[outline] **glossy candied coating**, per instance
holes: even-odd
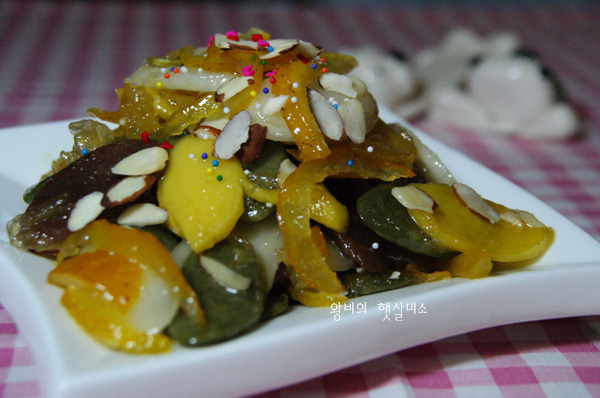
[[[474,279],[488,276],[492,270],[493,264],[488,253],[484,250],[480,249],[473,249],[457,255],[448,261],[447,269],[453,276]]]
[[[138,151],[159,145],[156,141],[128,140],[122,140],[104,145],[80,157],[40,182],[37,186],[26,211],[8,222],[7,231],[12,245],[23,249],[32,250],[38,253],[55,254],[69,232],[68,225],[68,219],[77,201],[94,191],[107,192],[110,188],[121,180],[122,176],[112,173],[112,167],[126,157]]]
[[[139,138],[140,134],[145,131],[150,132],[157,130],[160,126],[160,120],[154,108],[154,100],[146,88],[129,84],[125,84],[122,88],[118,89],[117,93],[119,101],[119,109],[116,111],[106,111],[96,108],[88,109],[88,113],[103,120],[118,124],[120,129],[126,137],[133,139]]]
[[[194,251],[198,253],[210,248],[230,234],[244,210],[244,194],[242,182],[246,177],[239,161],[234,157],[230,159],[215,159],[212,154],[214,140],[198,138],[192,134],[179,140],[171,150],[169,163],[163,179],[159,182],[157,194],[160,206],[169,212],[168,226],[178,235],[187,240]]]
[[[488,253],[492,261],[505,262],[514,262],[532,259],[541,254],[549,247],[553,240],[554,233],[551,228],[544,226],[533,226],[523,222],[518,225],[501,219],[497,222],[493,223],[477,215],[460,201],[451,186],[440,184],[418,184],[418,187],[427,193],[438,205],[432,213],[414,209],[409,209],[410,215],[420,228],[427,234],[438,241],[440,245],[453,250],[464,252],[476,249],[481,249]],[[500,214],[511,210],[503,206],[489,201],[487,202]]]
[[[155,273],[165,280],[167,285],[175,289],[182,307],[189,316],[197,318],[199,322],[203,321],[202,310],[195,294],[181,273],[179,268],[170,255],[169,251],[150,233],[135,229],[112,224],[105,220],[101,220],[93,222],[82,229],[69,235],[63,243],[57,257],[59,263],[70,257],[99,250],[120,254],[134,262],[153,269]]]
[[[304,160],[323,158],[330,154],[330,150],[320,129],[310,109],[307,94],[307,87],[315,85],[319,72],[299,60],[296,60],[280,68],[277,72],[277,81],[272,88],[274,96],[287,95],[293,98],[297,98],[295,102],[287,101],[282,110],[283,116],[289,129],[292,134],[300,152],[300,157]]]
[[[140,266],[129,263],[129,259],[122,255],[102,250],[93,251],[64,259],[49,275],[49,281],[53,283],[62,284],[72,278],[75,284],[86,284],[115,301],[123,312],[127,312],[136,301],[140,294],[140,288],[144,271]]]
[[[146,297],[140,298],[142,290],[147,288],[148,281],[145,274],[149,272],[122,255],[102,250],[98,250],[68,258],[57,266],[48,276],[48,281],[65,289],[61,302],[81,327],[105,345],[128,352],[143,353],[160,352],[168,350],[171,344],[169,338],[157,332],[155,326],[162,327],[173,317],[177,307],[177,301],[166,296],[161,297],[163,311],[151,321],[143,320],[145,327],[141,326],[133,315]],[[155,315],[160,311],[153,311]]]
[[[309,210],[312,193],[318,183],[331,176],[353,176],[363,178],[378,178],[384,180],[391,180],[403,177],[409,177],[414,174],[406,167],[398,164],[379,162],[368,158],[358,157],[351,152],[340,150],[335,152],[326,159],[318,159],[301,163],[296,171],[286,178],[281,191],[277,213],[279,222],[285,241],[288,261],[295,273],[293,280],[298,288],[303,286],[317,291],[329,293],[341,293],[341,285],[334,272],[330,270],[313,238],[310,223]]]

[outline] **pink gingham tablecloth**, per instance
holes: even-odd
[[[1,1],[0,8],[0,127],[84,117],[87,108],[94,106],[112,110],[116,105],[114,91],[147,55],[159,55],[186,44],[202,45],[210,34],[259,26],[279,37],[298,37],[324,45],[328,49],[369,44],[385,49],[399,49],[410,55],[424,47],[437,44],[447,31],[461,24],[483,34],[504,30],[516,32],[527,47],[537,50],[563,83],[571,102],[580,109],[585,119],[582,137],[565,141],[537,142],[514,139],[492,139],[425,122],[420,128],[527,189],[598,239],[600,235],[600,28],[600,5],[582,2],[538,6],[498,5],[489,6],[417,5],[395,6],[390,2],[365,6],[328,3],[322,6],[303,6],[298,3],[241,4],[147,2],[65,2]],[[268,397],[292,396],[419,397],[600,397],[600,315],[502,326],[461,335],[402,351],[264,395]],[[41,397],[38,381],[40,376],[27,342],[0,302],[0,397]]]

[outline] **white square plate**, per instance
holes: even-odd
[[[65,121],[0,130],[0,184],[2,191],[0,199],[0,300],[14,318],[31,347],[41,372],[42,389],[47,397],[97,397],[232,396],[247,395],[277,388],[321,375],[393,352],[446,337],[496,325],[551,318],[597,314],[600,308],[600,243],[533,196],[482,166],[419,132],[422,141],[438,154],[458,180],[476,189],[482,196],[511,207],[531,211],[543,222],[555,229],[556,238],[552,247],[539,262],[528,268],[478,280],[453,280],[416,286],[354,299],[354,303],[366,303],[366,314],[342,311],[340,320],[336,322],[330,308],[297,308],[232,341],[204,348],[189,349],[177,346],[168,354],[136,356],[122,354],[102,347],[85,334],[69,316],[60,304],[62,290],[46,283],[46,276],[53,266],[52,262],[15,249],[9,245],[5,229],[6,222],[26,208],[20,197],[27,187],[37,182],[61,149],[69,149],[73,143]],[[405,313],[401,321],[385,321],[378,304],[415,303],[427,313]],[[382,117],[390,122],[399,120],[387,112],[382,112]]]

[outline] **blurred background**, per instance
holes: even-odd
[[[114,89],[148,56],[163,54],[185,45],[203,46],[209,35],[228,30],[244,31],[253,26],[260,27],[278,37],[297,37],[320,44],[330,51],[366,46],[388,50],[401,51],[409,57],[428,47],[435,46],[455,27],[466,27],[483,36],[499,31],[513,31],[526,47],[535,49],[553,69],[580,70],[590,74],[591,65],[570,62],[575,52],[581,50],[590,56],[598,51],[597,0],[548,1],[539,0],[451,1],[436,0],[380,1],[220,1],[11,1],[1,0],[0,5],[0,68],[2,79],[0,90],[0,127],[82,116],[89,106],[111,107],[115,105]],[[585,85],[577,72],[562,77],[567,90],[577,102]]]

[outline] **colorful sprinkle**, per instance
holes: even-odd
[[[338,105],[339,104],[335,103],[333,104],[332,104],[335,109],[337,110],[338,109]]]
[[[140,134],[140,139],[145,143],[149,143],[149,133],[146,131],[145,131]]]
[[[81,152],[82,155],[86,155],[88,152],[88,150],[86,149],[82,149]]]
[[[324,67],[321,69],[322,73],[327,73],[328,71],[329,70],[325,67]]]
[[[187,67],[183,66],[180,68],[180,71],[183,73],[187,73],[188,71]]]
[[[221,181],[223,180],[223,176],[221,175],[217,175],[216,177],[217,181]]]
[[[374,149],[372,146],[368,146],[370,147],[367,147],[367,151],[370,153],[371,153],[375,150]]]
[[[201,156],[202,159],[205,160],[208,158],[208,154],[206,153],[202,153]]]
[[[255,70],[254,70],[252,65],[248,65],[243,67],[242,66],[241,72],[243,76],[252,76],[255,74]]]
[[[161,148],[166,149],[172,149],[173,147],[174,146],[167,141],[163,141],[160,146]]]
[[[217,167],[219,164],[218,159],[217,161],[216,159],[212,161],[212,165],[213,167]]]
[[[156,86],[157,88],[161,88],[163,85],[163,83],[161,82],[156,82]]]
[[[295,89],[299,87],[299,84],[297,82],[293,82],[295,83],[292,83],[292,87],[295,88]]]
[[[167,79],[171,78],[170,77],[170,75],[168,72],[164,74],[164,77]]]
[[[207,174],[209,174],[213,173],[213,169],[211,168],[207,168],[206,170]]]
[[[314,69],[316,69],[317,65],[316,67],[316,64],[312,63],[314,64],[311,64],[311,68]]]
[[[301,53],[297,53],[297,58],[302,62],[306,64],[307,62],[308,64],[308,59],[303,55]]]
[[[322,57],[318,60],[322,63],[324,63],[325,62],[325,58],[323,57]]]
[[[192,160],[195,159],[195,155],[194,153],[190,153],[188,156],[188,158]]]
[[[254,97],[255,97],[257,93],[256,92],[255,90],[252,90],[250,93],[251,96]]]
[[[272,46],[269,45],[267,48],[268,53],[269,52],[272,52],[274,50]]]
[[[297,101],[297,97],[294,96],[290,98],[290,100],[292,103],[296,103]]]
[[[353,166],[354,162],[352,160],[348,160],[347,162],[348,166]]]
[[[275,84],[276,83],[276,79],[273,77],[271,77],[269,81],[270,81],[271,84]]]
[[[265,88],[261,91],[264,91],[262,92],[266,94],[269,93],[269,89],[267,88]]]
[[[177,68],[173,68],[173,72],[176,74],[180,73],[179,72],[179,69]]]
[[[266,61],[265,60],[261,60],[260,62],[262,65],[266,65]]]
[[[224,107],[223,109],[223,113],[226,114],[227,114],[231,111],[230,110],[228,107]]]
[[[266,41],[262,39],[261,39],[257,41],[257,46],[260,47],[268,47],[269,45],[270,44]]]
[[[207,47],[208,47],[212,44],[214,40],[214,36],[209,36],[209,40],[206,46]]]
[[[276,75],[277,71],[276,69],[265,73],[265,77],[271,77],[275,75]]]
[[[239,38],[237,32],[233,31],[229,31],[225,33],[227,34],[226,35],[227,39],[235,41],[239,41]]]
[[[372,244],[372,248],[374,249],[378,249],[379,247],[379,243],[375,242]]]
[[[261,40],[263,40],[263,35],[261,34],[252,34],[251,36],[251,40],[255,42],[257,42]]]

